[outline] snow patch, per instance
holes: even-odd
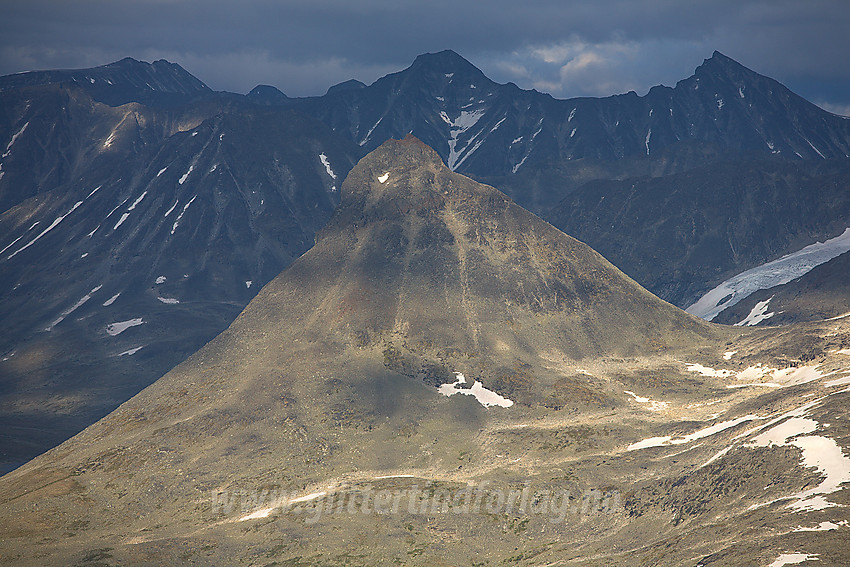
[[[801,417],[793,417],[764,432],[752,439],[751,443],[744,446],[753,447],[766,447],[774,445],[779,446],[785,445],[787,440],[792,437],[799,435],[807,434],[816,431],[818,424],[815,420]]]
[[[1,250],[0,251],[0,255],[4,252],[9,248],[15,244],[25,236],[26,236],[26,231],[25,233],[21,235]]]
[[[5,158],[9,156],[11,151],[12,147],[20,135],[25,131],[29,124],[27,121],[20,129],[18,132],[13,135],[6,148],[5,151],[0,158]]]
[[[814,146],[811,141],[805,138],[804,137],[805,140],[810,146],[822,159],[826,159],[826,158],[817,147]]]
[[[275,508],[266,508],[254,512],[240,518],[239,521],[245,521],[255,519],[259,519],[268,517],[269,515]]]
[[[843,377],[835,379],[828,381],[823,385],[826,387],[831,387],[845,385],[850,384],[850,375],[848,375]]]
[[[836,530],[843,526],[848,526],[848,521],[842,520],[837,523],[826,521],[820,522],[819,526],[811,527],[812,528],[800,526],[791,531],[796,532],[826,531],[831,531]]]
[[[194,164],[192,164],[186,173],[182,175],[178,182],[180,185],[184,184],[184,183],[188,177],[192,172],[194,168]]]
[[[106,331],[110,336],[116,336],[120,334],[130,327],[141,325],[144,323],[143,319],[140,317],[129,320],[120,322],[112,323],[106,326]]]
[[[512,400],[505,398],[494,392],[485,388],[480,382],[474,381],[470,388],[458,388],[459,385],[466,383],[465,376],[459,372],[455,372],[457,379],[455,383],[439,385],[438,392],[448,397],[452,396],[459,393],[461,394],[474,396],[477,401],[486,408],[494,405],[506,408],[512,406],[514,402]]]
[[[800,250],[743,272],[720,284],[686,309],[687,312],[710,321],[725,309],[734,305],[756,291],[784,284],[807,273],[815,267],[832,259],[850,250],[850,227],[840,235],[834,238],[807,246]]]
[[[176,207],[179,202],[179,198],[169,209],[164,215],[164,217],[167,217]]]
[[[723,359],[728,361],[729,360],[739,351],[735,350],[737,351],[728,351],[723,354]]]
[[[409,474],[398,474],[396,475],[385,475],[373,477],[373,480],[378,480],[398,478],[415,478],[415,475]]]
[[[332,179],[336,179],[336,174],[332,170],[330,163],[327,157],[324,153],[319,153],[319,157],[326,170],[328,174]]]
[[[361,146],[365,145],[369,139],[372,133],[375,129],[381,122],[383,118],[382,116],[369,130],[366,135],[359,143],[360,147]]]
[[[826,478],[817,486],[793,495],[796,500],[788,506],[796,511],[811,511],[820,510],[838,505],[826,500],[824,496],[838,491],[843,483],[850,482],[850,459],[844,455],[841,448],[834,439],[820,436],[797,437],[788,444],[796,446],[802,450],[802,466],[807,467],[813,467]]]
[[[389,172],[385,172],[385,173],[377,178],[379,182],[379,183],[383,184],[388,180],[389,176]]]
[[[756,304],[745,319],[735,324],[735,326],[754,326],[771,317],[775,314],[774,312],[766,313],[769,303],[773,298],[775,296],[772,296],[764,301],[756,303]]]
[[[716,434],[745,422],[760,419],[764,419],[760,416],[754,415],[747,415],[734,419],[718,423],[682,437],[675,438],[671,436],[665,436],[649,438],[632,444],[627,447],[627,451],[631,451],[653,447],[665,446],[683,444],[696,440],[715,435]]]
[[[114,225],[113,230],[115,230],[130,216],[130,212],[124,212],[118,222]]]
[[[104,286],[101,284],[92,289],[89,293],[85,295],[69,309],[61,313],[58,318],[45,328],[45,331],[50,332],[54,327],[60,323],[69,315],[92,298],[90,297]]]
[[[146,345],[141,345],[143,346],[136,347],[125,351],[118,354],[118,356],[133,355],[144,347]]]
[[[512,173],[516,173],[518,170],[524,163],[527,159],[531,153],[527,153],[520,161],[512,167]]]
[[[172,236],[174,234],[178,226],[180,221],[188,208],[198,195],[194,195],[190,201],[185,204],[182,210],[179,214],[177,218],[172,227],[171,232]]]
[[[631,391],[623,391],[627,394],[634,398],[635,402],[649,404],[649,411],[661,411],[665,410],[669,407],[670,403],[666,402],[652,400],[646,397],[642,397],[638,395]]]
[[[113,141],[114,141],[114,137],[116,132],[117,131],[113,130],[105,141],[104,142],[102,147],[107,148],[111,146]]]
[[[793,553],[791,554],[782,554],[772,563],[767,567],[782,567],[786,565],[797,564],[810,560],[819,561],[818,554],[811,554]]]
[[[144,191],[131,205],[127,210],[129,211],[133,211],[140,202],[144,199],[147,194],[147,191]]]
[[[117,299],[120,295],[120,292],[119,292],[102,304],[102,306],[107,307],[113,304]]]
[[[725,370],[718,370],[695,363],[687,365],[686,370],[690,372],[696,372],[703,376],[723,378],[729,377],[735,374],[735,371]]]
[[[449,149],[449,155],[447,160],[447,164],[453,171],[467,158],[477,149],[477,146],[470,151],[466,151],[469,147],[474,137],[466,142],[462,147],[458,147],[459,138],[465,133],[475,126],[478,122],[485,114],[485,110],[476,110],[472,111],[461,111],[460,115],[455,119],[451,119],[445,112],[441,112],[441,117],[449,126],[449,137],[448,141]]]
[[[841,489],[841,485],[850,481],[850,458],[844,455],[842,449],[834,439],[822,436],[806,435],[817,430],[818,423],[814,420],[805,417],[810,409],[825,398],[820,398],[787,413],[761,427],[765,427],[781,422],[753,439],[743,446],[751,448],[773,446],[794,446],[802,450],[801,463],[803,467],[813,467],[824,478],[819,485],[787,497],[795,500],[787,506],[797,512],[816,511],[840,505],[827,501],[825,496]],[[759,508],[762,504],[750,508]]]
[[[54,228],[83,203],[83,201],[78,201],[68,212],[54,220],[50,226],[49,226],[31,241],[10,255],[5,259],[9,260],[32,245],[42,237]]]

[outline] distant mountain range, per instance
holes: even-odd
[[[258,86],[246,95],[215,92],[177,65],[163,61],[146,63],[130,59],[91,69],[24,73],[0,78],[0,315],[7,330],[0,339],[0,454],[8,469],[81,429],[166,372],[225,328],[262,286],[309,248],[338,203],[338,189],[354,163],[387,140],[412,133],[435,150],[449,168],[500,188],[518,203],[594,248],[652,292],[684,309],[732,276],[818,241],[837,236],[850,224],[850,121],[820,109],[781,86],[717,52],[674,88],[654,87],[648,94],[564,100],[492,81],[455,52],[420,55],[409,68],[368,85],[352,80],[332,87],[321,97],[291,98],[273,86]],[[844,304],[835,301],[829,309],[802,311],[798,318],[836,316]],[[846,288],[837,276],[829,294],[841,297]]]

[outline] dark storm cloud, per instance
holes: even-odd
[[[759,72],[775,77],[814,101],[836,105],[849,104],[850,69],[841,61],[850,50],[850,3],[838,0],[800,0],[708,1],[656,0],[518,1],[514,0],[468,1],[304,0],[227,2],[220,0],[30,0],[23,2],[6,0],[0,30],[0,75],[35,68],[82,67],[106,63],[128,55],[145,60],[164,58],[178,62],[213,88],[244,92],[259,83],[273,84],[291,95],[320,94],[330,85],[353,77],[368,82],[409,65],[417,54],[449,48],[456,50],[497,81],[513,81],[523,87],[549,91],[555,96],[608,95],[633,89],[641,93],[656,83],[670,84],[689,75],[716,48]]]

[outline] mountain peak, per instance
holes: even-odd
[[[273,86],[260,84],[255,87],[246,95],[248,99],[254,102],[262,104],[270,104],[281,103],[288,100],[288,96],[277,88]]]
[[[707,59],[705,59],[703,64],[718,65],[730,66],[739,67],[743,66],[738,62],[732,58],[716,50],[714,50],[711,57]]]
[[[470,62],[452,50],[445,50],[435,53],[427,53],[418,55],[408,70],[429,74],[443,73],[449,79],[455,74],[460,75],[475,81],[481,81],[490,82],[483,72]]]
[[[362,82],[358,80],[354,79],[350,79],[342,82],[332,86],[327,90],[326,95],[336,94],[337,93],[349,91],[354,91],[366,88],[366,85]]]
[[[394,139],[388,140],[361,160],[349,173],[342,187],[342,201],[361,198],[368,195],[371,201],[400,196],[404,199],[414,193],[434,190],[435,186],[434,180],[437,175],[451,173],[436,151],[411,134],[400,140]],[[423,177],[431,181],[421,182]]]
[[[438,52],[421,54],[416,57],[413,64],[428,65],[436,65],[440,66],[451,65],[474,66],[470,62],[451,49],[447,49]]]
[[[695,70],[695,76],[699,76],[708,74],[717,76],[718,72],[731,77],[739,77],[743,75],[748,75],[754,77],[759,77],[760,75],[728,56],[716,50],[715,50],[710,58],[704,60],[702,64]]]

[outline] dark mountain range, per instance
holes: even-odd
[[[261,287],[313,244],[315,233],[326,223],[338,202],[338,186],[357,157],[357,148],[315,121],[286,109],[212,104],[165,110],[132,103],[113,108],[94,101],[85,90],[61,83],[0,92],[6,119],[16,129],[4,155],[0,197],[9,208],[0,218],[3,241],[0,257],[0,315],[5,331],[0,338],[0,418],[3,440],[0,456],[5,467],[23,462],[105,414],[199,348],[226,327]]]
[[[847,159],[850,121],[817,108],[778,84],[717,53],[673,88],[656,87],[643,97],[633,93],[601,99],[556,100],[544,94],[495,83],[455,52],[420,55],[411,67],[367,86],[353,79],[330,88],[324,97],[290,98],[273,86],[258,86],[247,95],[213,92],[177,65],[161,61],[150,64],[129,59],[88,70],[32,72],[0,78],[0,306],[6,331],[0,344],[0,415],[7,437],[0,448],[7,469],[81,429],[177,363],[223,329],[265,283],[309,247],[337,204],[336,192],[352,163],[388,139],[414,132],[452,168],[504,190],[511,198],[592,246],[651,291],[683,308],[728,277],[838,233],[847,226]]]
[[[845,565],[850,557],[845,531],[850,460],[841,452],[850,439],[847,423],[847,382],[850,328],[845,320],[781,330],[740,329],[708,324],[652,296],[594,251],[514,204],[506,195],[448,170],[437,153],[413,138],[387,142],[354,166],[343,185],[340,205],[313,247],[261,290],[228,329],[172,371],[86,431],[0,479],[0,560],[18,565],[425,565],[507,564],[518,565],[778,565],[790,552],[831,565]]]
[[[384,77],[366,88],[329,92],[326,96],[288,101],[296,109],[316,117],[370,151],[386,140],[412,133],[437,150],[452,170],[488,178],[516,172],[526,165],[584,159],[612,161],[635,156],[650,156],[669,146],[690,140],[729,150],[759,152],[803,159],[846,157],[850,154],[850,122],[816,107],[773,80],[757,74],[716,51],[693,75],[672,88],[658,86],[642,97],[633,92],[601,99],[589,98],[558,100],[539,92],[522,90],[512,84],[500,85],[488,79],[477,68],[451,50],[419,56],[409,69]]]
[[[654,87],[643,98],[633,93],[600,99],[590,98],[556,100],[547,95],[495,83],[453,51],[419,56],[410,68],[353,91],[286,102],[315,117],[369,150],[389,137],[402,137],[410,131],[438,151],[449,167],[499,187],[524,206],[591,245],[657,295],[684,308],[726,278],[821,239],[840,234],[848,225],[848,169],[850,165],[850,120],[819,109],[770,78],[758,74],[717,52],[675,87]]]
[[[188,99],[214,94],[205,84],[178,65],[164,60],[147,63],[128,57],[114,63],[89,69],[36,71],[0,77],[0,93],[29,86],[70,83],[78,85],[92,96],[93,100],[112,106],[118,106],[131,102],[137,102],[155,106],[169,106],[183,102]]]

